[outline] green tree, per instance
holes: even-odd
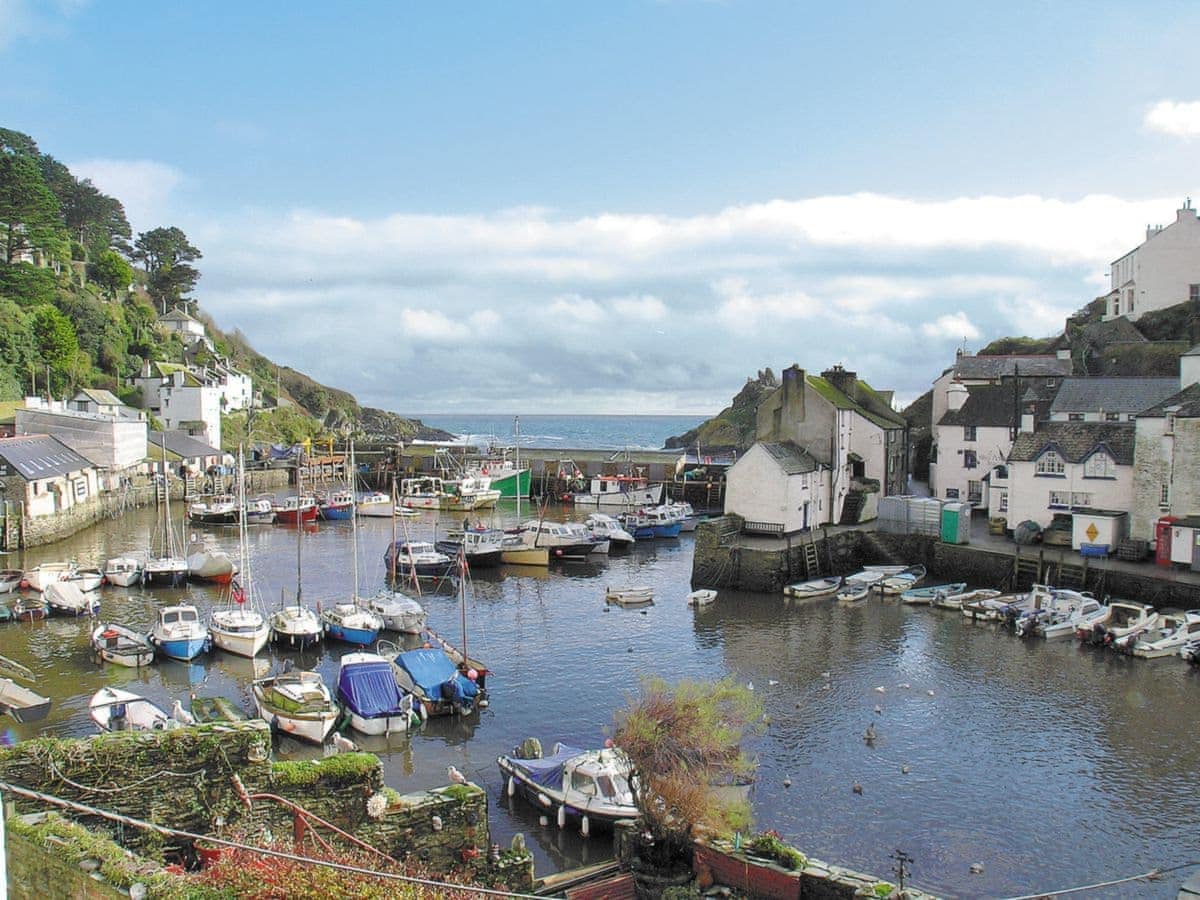
[[[114,300],[118,294],[127,290],[133,281],[133,270],[131,265],[118,253],[112,250],[104,250],[90,268],[90,277],[105,290],[106,296]]]
[[[18,373],[25,374],[35,358],[36,350],[29,315],[19,306],[10,300],[0,298],[0,360]]]
[[[73,374],[78,363],[79,347],[77,334],[71,321],[53,306],[45,305],[34,308],[31,321],[32,334],[39,359],[42,365],[49,366],[55,376],[55,388],[61,387]]]
[[[59,292],[58,279],[52,270],[38,267],[28,263],[6,264],[0,261],[0,295],[9,299],[27,308],[54,302]]]
[[[58,259],[69,258],[69,250],[61,223],[58,201],[45,184],[35,161],[26,156],[0,152],[0,238],[3,242],[3,262],[13,263],[24,250],[41,249]]]
[[[134,245],[133,258],[143,263],[148,276],[147,291],[164,314],[187,293],[193,289],[199,277],[199,271],[189,264],[202,257],[199,250],[190,244],[184,232],[176,227],[160,227],[147,232],[139,233]]]
[[[632,764],[632,783],[641,826],[651,839],[641,850],[643,860],[664,869],[690,857],[690,842],[697,827],[719,832],[746,827],[750,819],[747,802],[730,798],[720,786],[748,783],[756,764],[741,748],[746,732],[761,729],[762,707],[748,689],[729,678],[716,682],[681,681],[673,686],[660,678],[647,678],[642,681],[641,694],[616,716],[615,744]]]

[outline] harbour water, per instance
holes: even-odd
[[[1194,730],[1200,673],[1176,658],[1146,663],[1064,643],[1025,642],[953,615],[877,601],[852,609],[824,601],[789,606],[780,596],[723,592],[713,606],[692,611],[684,603],[691,571],[691,537],[640,544],[626,555],[544,571],[506,568],[477,578],[466,593],[470,651],[490,667],[491,707],[465,719],[433,720],[413,734],[355,741],[383,758],[388,783],[402,791],[442,784],[451,763],[490,791],[494,840],[504,845],[522,830],[542,873],[598,860],[611,852],[607,839],[538,825],[538,811],[505,797],[495,759],[528,736],[595,747],[643,674],[696,678],[731,676],[753,685],[771,719],[769,730],[752,744],[761,764],[752,797],[758,827],[773,828],[812,856],[888,877],[896,847],[913,857],[912,877],[919,885],[952,896],[994,896],[1059,888],[1143,872],[1197,858],[1194,778],[1200,762]],[[257,663],[217,652],[192,664],[160,663],[141,671],[97,667],[88,654],[86,619],[0,626],[0,651],[37,671],[39,690],[55,699],[49,718],[33,726],[11,725],[10,738],[93,733],[86,700],[105,683],[138,690],[167,707],[192,692],[225,694],[250,709],[250,678],[279,667],[285,655],[333,680],[342,646],[330,643],[302,657],[269,650]],[[6,557],[5,568],[70,557],[87,564],[146,546],[155,511],[142,510],[90,529],[60,544]],[[304,598],[310,603],[334,601],[351,591],[350,523],[324,523],[302,534]],[[269,605],[294,595],[297,531],[277,525],[251,528],[250,545],[257,584]],[[102,615],[147,629],[155,607],[182,596],[182,591],[104,588]],[[359,532],[362,593],[373,593],[384,581],[382,553],[390,537],[390,521],[364,520]],[[656,603],[645,610],[605,607],[606,585],[652,584]],[[432,625],[457,641],[460,631],[458,598],[448,594],[424,597]],[[428,538],[461,517],[427,512],[407,525],[413,538]],[[1171,897],[1180,878],[1125,886],[1113,896]],[[321,751],[284,740],[276,753],[298,759]],[[211,529],[209,539],[236,553],[235,529]],[[192,587],[189,592],[205,608],[220,600],[218,588]],[[512,505],[497,511],[498,525],[516,520]],[[869,747],[861,736],[872,721],[879,738]]]

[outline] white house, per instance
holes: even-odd
[[[207,338],[205,326],[197,319],[180,309],[176,308],[160,316],[157,321],[161,328],[169,332],[178,334],[185,345],[190,346],[202,341],[211,348],[211,344]]]
[[[1017,384],[978,384],[970,388],[958,382],[951,382],[947,391],[947,409],[935,427],[929,479],[931,495],[940,499],[965,501],[976,507],[988,506],[989,472],[1006,462],[1020,421],[1020,399],[1016,394]]]
[[[829,523],[831,519],[830,494],[830,470],[793,442],[756,442],[726,473],[725,511],[744,517],[747,530],[785,534]]]
[[[945,370],[933,384],[931,426],[936,426],[947,410],[948,390],[952,384],[959,383],[969,388],[980,385],[998,385],[1014,381],[1018,382],[1018,393],[1022,395],[1032,386],[1041,394],[1054,394],[1062,379],[1072,374],[1072,362],[1069,349],[1054,354],[1022,355],[974,355],[959,352],[953,366]]]
[[[144,407],[161,420],[165,429],[182,429],[191,434],[201,435],[208,444],[219,447],[221,440],[221,389],[202,380],[184,365],[146,361],[141,374],[133,381],[141,388]]]
[[[5,500],[25,503],[25,518],[37,518],[65,511],[96,496],[99,490],[97,471],[89,461],[49,435],[22,435],[0,439],[0,483]]]
[[[1179,378],[1165,377],[1122,376],[1118,377],[1070,377],[1063,380],[1050,406],[1049,421],[1097,422],[1134,422],[1137,414],[1177,392],[1180,385]]]
[[[837,365],[815,376],[794,365],[781,372],[781,386],[761,400],[756,416],[756,440],[772,442],[791,441],[830,470],[829,520],[847,524],[874,518],[880,495],[904,493],[907,487],[907,422],[890,407],[891,392],[877,392],[851,372]]]
[[[1187,517],[1200,511],[1200,379],[1184,357],[1181,361],[1181,380],[1183,389],[1139,414],[1136,420],[1136,441],[1134,461],[1134,497],[1130,527],[1130,537],[1153,541],[1155,534],[1155,522],[1162,516]]]
[[[1010,526],[1030,519],[1046,527],[1056,514],[1084,508],[1127,511],[1133,508],[1133,475],[1135,426],[1131,423],[1092,422],[1042,422],[1033,430],[1032,415],[1026,415],[1008,457],[1006,515]]]
[[[241,372],[225,361],[219,361],[206,368],[206,379],[219,388],[223,410],[228,412],[250,408],[253,404],[253,386],[251,377]]]
[[[1105,319],[1121,316],[1136,320],[1146,312],[1162,309],[1187,301],[1200,302],[1200,223],[1189,198],[1177,212],[1176,220],[1168,226],[1147,227],[1145,241],[1111,264],[1110,293],[1105,296]]]

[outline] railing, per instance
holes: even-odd
[[[748,534],[766,534],[779,536],[784,533],[784,525],[780,523],[761,522],[755,521],[747,520],[743,522],[742,531]]]

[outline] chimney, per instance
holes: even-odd
[[[1025,407],[1021,417],[1020,431],[1031,433],[1035,431],[1035,412],[1036,406],[1032,403],[1028,403]]]
[[[953,382],[948,388],[946,393],[947,407],[948,411],[955,411],[961,409],[968,398],[969,392],[965,385],[958,382]]]
[[[1186,219],[1196,220],[1196,211],[1192,206],[1190,197],[1188,197],[1181,208],[1177,210],[1177,223]]]
[[[844,369],[840,364],[835,364],[832,368],[822,372],[821,376],[844,394],[853,399],[856,392],[855,388],[857,381],[856,372]]]

